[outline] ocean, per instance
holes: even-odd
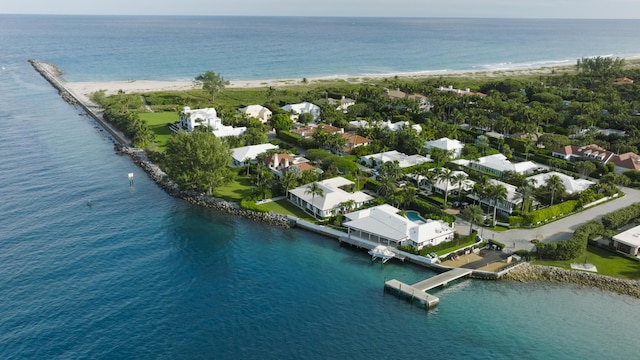
[[[372,263],[365,252],[338,245],[335,241],[297,229],[281,229],[196,207],[168,196],[126,157],[114,154],[112,140],[78,108],[64,102],[53,88],[26,63],[31,57],[56,64],[70,81],[100,81],[129,79],[184,80],[211,69],[231,80],[345,76],[525,67],[540,64],[572,63],[581,56],[606,55],[630,57],[640,54],[636,42],[640,21],[576,20],[176,17],[42,16],[0,15],[0,288],[0,359],[207,359],[332,358],[545,359],[637,358],[640,299],[568,285],[461,280],[433,293],[442,298],[439,306],[429,312],[383,292],[384,279],[396,278],[409,283],[434,275],[429,270],[400,262]],[[126,174],[135,173],[131,187]]]

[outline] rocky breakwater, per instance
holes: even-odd
[[[620,279],[588,272],[564,269],[555,267],[526,264],[513,269],[503,277],[503,279],[516,281],[527,282],[542,281],[562,283],[572,283],[581,286],[597,288],[602,290],[609,291],[640,298],[640,281]]]
[[[148,174],[151,179],[170,195],[184,200],[190,203],[200,206],[214,209],[226,213],[265,223],[276,226],[288,228],[293,227],[295,223],[282,214],[268,212],[267,213],[243,209],[236,203],[230,202],[192,190],[181,190],[178,185],[171,181],[167,174],[163,172],[160,168],[149,160],[144,150],[140,149],[116,145],[116,151],[127,155],[141,168]]]

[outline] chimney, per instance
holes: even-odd
[[[277,169],[279,165],[279,163],[278,154],[276,154],[278,153],[274,154],[273,159],[273,167]]]

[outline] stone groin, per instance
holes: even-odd
[[[32,59],[28,61],[41,76],[43,76],[59,93],[63,100],[72,105],[79,106],[100,125],[103,129],[107,131],[115,141],[123,145],[130,145],[131,141],[120,131],[107,122],[102,115],[102,109],[91,103],[85,103],[78,96],[68,89],[62,76],[62,71],[54,65],[40,61]]]
[[[572,283],[581,286],[596,288],[603,290],[640,298],[640,281],[620,279],[589,272],[573,270],[569,270],[556,267],[526,264],[513,269],[502,277],[503,279],[524,282],[544,281],[548,282],[567,283]]]
[[[287,228],[293,227],[296,224],[283,215],[271,212],[261,212],[243,209],[238,204],[221,199],[191,190],[181,190],[178,185],[171,181],[166,173],[148,159],[145,151],[141,149],[121,146],[116,144],[115,149],[116,151],[129,156],[134,162],[148,174],[151,179],[155,182],[166,192],[170,195],[181,199],[195,205],[213,209],[229,214],[243,217],[251,220],[265,223],[276,226]]]

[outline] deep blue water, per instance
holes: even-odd
[[[181,79],[211,68],[231,79],[269,78],[466,68],[509,62],[516,64],[576,58],[583,55],[640,53],[626,33],[636,34],[640,21],[584,21],[399,19],[177,18],[0,16],[0,285],[0,359],[139,358],[170,359],[225,358],[363,358],[515,359],[635,358],[640,350],[637,340],[640,300],[595,290],[548,284],[528,284],[461,280],[437,292],[442,303],[429,313],[382,292],[384,279],[397,278],[409,283],[433,275],[428,270],[400,263],[372,264],[366,253],[338,246],[334,241],[299,230],[279,229],[191,206],[166,195],[128,159],[114,154],[112,141],[78,109],[63,102],[56,93],[25,61],[33,57],[58,64],[70,80],[153,79]],[[533,39],[544,39],[561,51],[555,53]],[[129,187],[128,172],[135,173],[135,186]]]

